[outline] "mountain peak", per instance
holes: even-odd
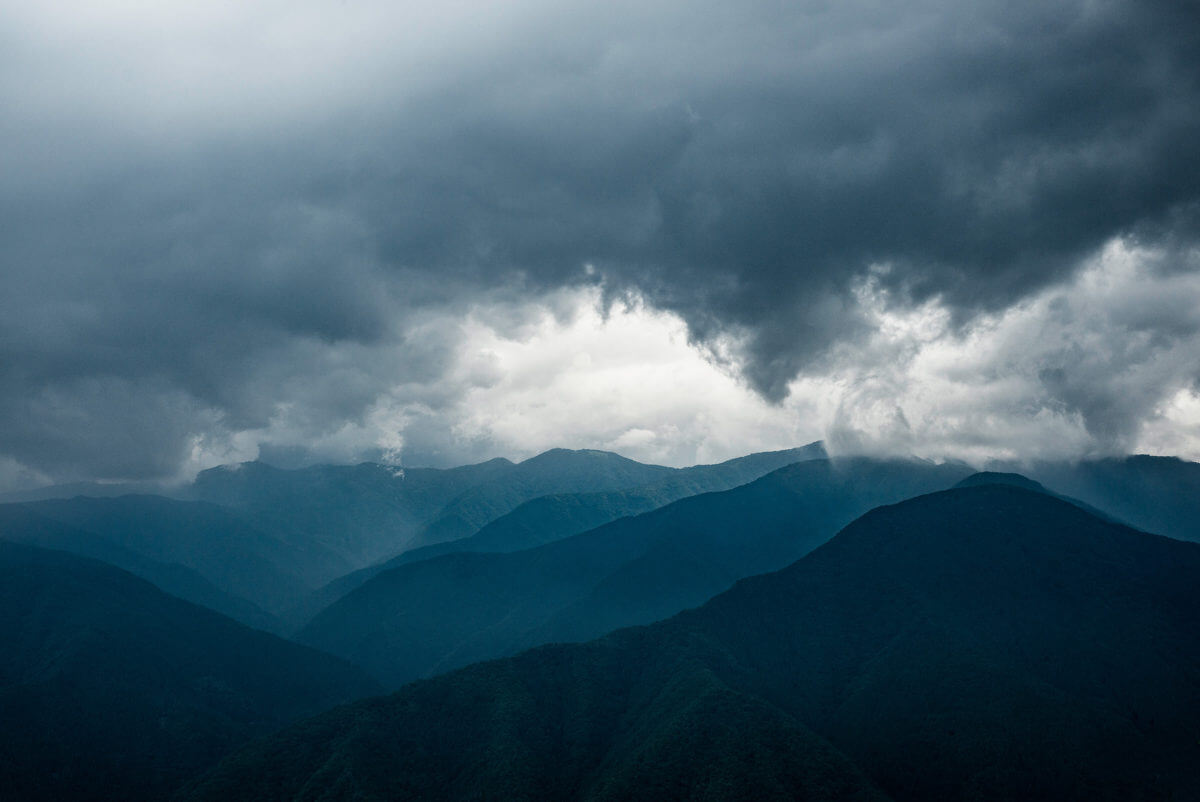
[[[1042,489],[1034,482],[1022,483],[990,481],[915,497],[894,505],[876,507],[814,552],[813,558],[826,551],[825,560],[837,553],[858,555],[853,559],[864,560],[863,554],[871,554],[875,569],[888,574],[899,571],[912,581],[945,590],[948,577],[972,576],[971,582],[986,574],[1000,572],[1020,562],[1022,571],[1049,571],[1066,559],[1087,561],[1109,549],[1109,557],[1124,549],[1138,550],[1138,543],[1157,538],[1102,517],[1074,501]],[[947,570],[956,560],[960,569],[971,566],[971,572]],[[1107,534],[1093,543],[1094,532],[1102,530]]]
[[[549,459],[580,458],[612,458],[627,459],[613,452],[596,449],[572,449],[560,447],[556,447],[547,450],[525,460],[520,464]]]
[[[593,449],[579,449],[553,448],[523,461],[517,464],[523,468],[553,468],[559,466],[579,466],[601,464],[612,464],[641,465],[638,462],[613,452]]]
[[[1021,474],[1010,472],[982,471],[967,477],[956,484],[954,488],[964,488],[985,485],[1008,485],[1022,488],[1036,492],[1047,493],[1047,489],[1040,483]]]

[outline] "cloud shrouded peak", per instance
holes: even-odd
[[[1071,453],[1131,447],[1152,436],[1159,449],[1188,442],[1198,372],[1182,344],[1193,342],[1200,198],[1200,15],[1193,4],[1157,2],[951,3],[443,3],[311,2],[295,3],[45,3],[14,7],[0,26],[4,150],[0,164],[0,408],[0,478],[165,477],[221,459],[295,447],[314,458],[353,459],[386,453],[433,459],[527,452],[537,443],[624,447],[669,461],[728,455],[780,437],[829,434],[850,446],[971,454],[1044,444],[1037,421],[1065,422],[1048,448]],[[573,420],[554,401],[635,381],[682,340],[715,399],[709,408],[621,390],[613,428]],[[910,394],[935,386],[933,361],[951,356],[981,389],[954,402],[958,424],[925,425]],[[621,326],[661,342],[642,353],[622,349]],[[713,439],[722,415],[741,420],[727,444]],[[536,400],[524,371],[556,390]],[[547,325],[579,351],[565,361]],[[1016,345],[1034,316],[1042,339]],[[546,404],[540,430],[522,410]],[[1120,299],[1091,281],[1121,282]],[[540,343],[541,358],[515,344]]]

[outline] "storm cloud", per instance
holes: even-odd
[[[1200,204],[1200,8],[1169,2],[676,3],[311,2],[252,4],[45,3],[11,8],[0,25],[0,417],[0,452],[11,473],[52,479],[169,477],[212,461],[295,447],[313,458],[451,459],[534,445],[469,426],[481,388],[507,387],[501,367],[478,356],[478,325],[517,343],[550,319],[568,328],[584,304],[642,304],[681,319],[691,345],[752,388],[767,415],[802,414],[802,387],[840,388],[826,426],[768,427],[870,449],[897,439],[866,434],[876,407],[895,411],[917,374],[876,370],[883,322],[937,311],[939,343],[972,343],[983,329],[1059,296],[1060,323],[1043,334],[1076,347],[1073,357],[1042,342],[1040,365],[982,361],[1023,388],[1003,403],[1081,422],[1058,446],[1068,452],[1128,448],[1161,407],[1200,378],[1177,345],[1193,341],[1197,299],[1174,283],[1195,276]],[[1091,316],[1071,299],[1117,244],[1140,256],[1120,309]],[[911,451],[984,451],[964,426],[924,430],[908,418]],[[647,443],[564,423],[558,438]],[[988,417],[987,395],[962,402],[961,421]],[[998,432],[986,446],[1008,455]]]

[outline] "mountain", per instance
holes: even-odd
[[[298,593],[294,586],[266,605],[259,599],[252,600],[275,611],[298,603],[309,589],[390,558],[413,547],[471,535],[493,519],[534,498],[554,493],[621,492],[665,479],[670,481],[642,503],[660,504],[683,495],[737,484],[777,466],[775,455],[753,455],[716,466],[676,469],[644,464],[604,451],[554,449],[517,464],[503,458],[450,469],[404,468],[368,463],[356,465],[320,465],[297,469],[281,469],[256,461],[203,470],[192,483],[174,489],[145,483],[65,485],[6,495],[0,501],[62,504],[82,496],[95,499],[155,495],[219,506],[242,525],[283,544],[285,553],[278,554],[281,569],[307,587]],[[209,575],[222,590],[230,589]]]
[[[0,510],[16,507],[39,518],[52,520],[86,533],[85,537],[43,544],[109,560],[104,554],[88,549],[88,540],[102,540],[154,562],[184,566],[227,595],[246,600],[273,614],[288,608],[312,589],[305,577],[305,563],[293,548],[218,506],[204,502],[182,501],[155,496],[126,496],[115,498],[90,498],[82,497],[0,506]],[[128,561],[111,558],[118,566]]]
[[[98,498],[128,495],[170,495],[170,488],[162,483],[148,482],[116,482],[112,483],[92,482],[78,482],[45,486],[24,490],[0,493],[0,504],[72,498],[78,496],[84,496]]]
[[[278,633],[283,629],[280,621],[250,601],[222,591],[197,572],[181,564],[156,561],[97,534],[37,514],[21,504],[0,504],[0,540],[64,551],[105,562],[143,578],[167,593],[219,612],[252,627]]]
[[[288,615],[298,627],[323,609],[383,571],[408,563],[456,552],[511,552],[533,547],[581,533],[622,517],[644,513],[689,496],[729,489],[747,483],[783,466],[804,460],[828,458],[822,444],[818,442],[800,448],[752,454],[717,464],[696,466],[681,469],[654,483],[622,491],[546,495],[526,502],[484,526],[473,535],[403,552],[394,558],[343,576],[320,588]]]
[[[1005,483],[946,490],[870,511],[820,548],[779,572],[746,579],[703,606],[651,626],[621,630],[593,643],[548,646],[406,686],[391,696],[338,708],[255,744],[228,759],[181,795],[191,800],[409,798],[434,799],[832,799],[1145,800],[1198,798],[1200,788],[1200,546],[1139,532],[1096,517],[1060,499]]]
[[[548,494],[612,491],[632,488],[671,476],[679,470],[662,466],[643,464],[610,452],[594,450],[573,450],[558,448],[543,453],[517,464],[513,470],[493,481],[473,487],[447,504],[436,517],[425,526],[414,546],[429,545],[471,536],[486,524],[507,513],[526,501]]]
[[[1053,494],[1045,486],[1038,482],[1020,474],[1012,472],[981,471],[973,474],[958,482],[954,487],[959,488],[973,487],[983,485],[1006,484],[1025,489],[1046,494]]]
[[[1119,519],[1140,529],[1200,543],[1200,464],[1175,458],[1139,455],[1127,457],[1084,461],[1076,463],[1040,463],[1029,468],[1033,476],[1048,487],[1104,510]]]
[[[993,484],[1006,484],[1049,495],[1077,506],[1098,517],[1116,523],[1127,523],[1120,519],[1094,506],[1073,497],[1054,492],[1040,483],[1021,474],[1010,472],[982,471],[967,477],[956,484],[956,488],[970,487]],[[1168,532],[1163,534],[1172,534]]]
[[[486,552],[510,552],[533,547],[586,531],[622,517],[644,513],[685,497],[730,489],[752,481],[774,470],[799,461],[829,458],[820,442],[799,448],[751,454],[721,463],[683,468],[658,481],[622,491],[545,495],[526,502],[480,528],[474,535],[407,551],[385,564],[389,567],[457,551]]]
[[[314,587],[402,551],[447,504],[474,486],[497,481],[517,468],[506,459],[449,469],[401,468],[368,463],[351,466],[322,465],[288,471],[257,462],[215,468],[201,472],[192,485],[180,491],[184,497],[219,504],[290,546],[302,559],[306,577]]]
[[[161,799],[183,780],[208,767],[229,750],[299,718],[376,691],[378,687],[359,670],[335,658],[246,627],[215,613],[163,593],[148,583],[113,566],[61,552],[0,541],[0,722],[0,797],[23,800]]]
[[[691,497],[639,516],[619,520],[575,536],[521,552],[490,554],[452,554],[399,566],[379,574],[317,615],[296,636],[300,641],[341,656],[369,669],[388,686],[551,641],[585,640],[622,626],[654,621],[699,604],[748,575],[776,569],[795,560],[833,535],[839,528],[872,507],[948,486],[971,472],[963,465],[939,465],[913,460],[855,459],[798,462],[736,489]]]
[[[483,525],[528,500],[549,493],[626,489],[672,474],[678,469],[645,465],[608,452],[555,449],[516,464],[504,459],[450,469],[400,468],[368,463],[352,466],[323,465],[286,471],[256,461],[202,471],[191,486],[179,490],[181,497],[218,504],[289,545],[302,561],[305,579],[315,587],[414,547],[470,535]]]

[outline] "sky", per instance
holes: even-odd
[[[553,446],[612,449],[637,459],[682,466],[824,439],[833,453],[911,454],[934,459],[1054,459],[1146,452],[1200,459],[1200,5],[1176,0],[916,0],[904,3],[671,0],[228,1],[0,0],[0,490],[79,480],[181,480],[210,465],[260,458],[283,466],[368,460],[439,467],[501,456],[521,459]]]

